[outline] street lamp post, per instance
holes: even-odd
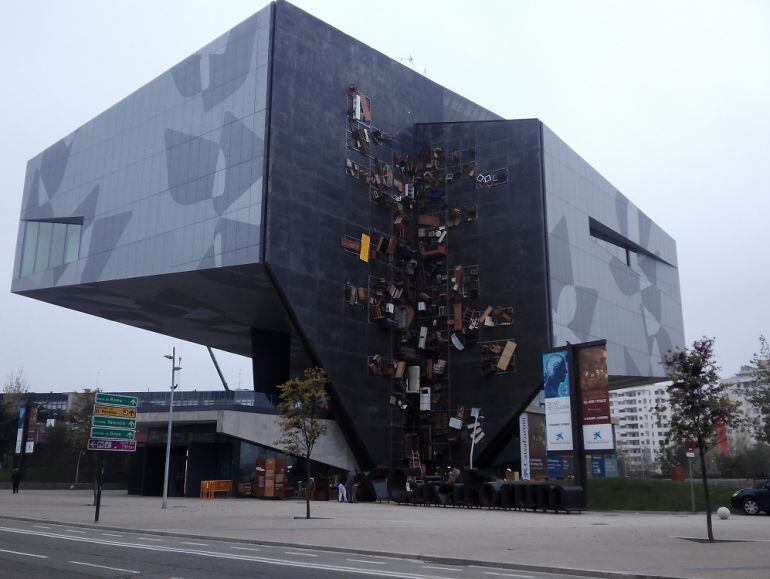
[[[166,451],[164,474],[163,497],[162,502],[162,509],[167,509],[168,486],[169,474],[170,456],[172,429],[172,422],[173,402],[174,392],[178,385],[175,382],[175,373],[179,370],[181,370],[181,366],[177,366],[177,360],[175,354],[175,346],[172,350],[172,355],[165,355],[165,358],[171,360],[172,364],[169,410],[168,415],[167,440]]]
[[[80,449],[76,465],[75,482],[75,484],[78,484],[79,480],[79,467],[81,459],[86,453],[86,449]]]

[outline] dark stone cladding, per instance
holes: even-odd
[[[479,190],[475,179],[460,179],[448,186],[447,199],[449,207],[478,206],[478,216],[474,222],[451,229],[448,235],[448,265],[479,266],[479,298],[470,302],[480,310],[489,305],[512,306],[514,311],[513,325],[481,329],[478,342],[512,340],[517,342],[515,373],[481,375],[479,345],[471,346],[461,353],[450,348],[450,374],[451,406],[481,407],[485,418],[484,429],[488,438],[479,450],[479,464],[491,463],[500,450],[518,434],[518,416],[543,383],[539,356],[550,347],[547,287],[547,261],[545,253],[545,225],[543,203],[541,123],[537,120],[442,123],[417,125],[416,138],[420,142],[443,145],[445,150],[475,149],[476,171],[481,174],[502,169],[507,170],[507,183]]]
[[[265,244],[265,260],[315,356],[330,374],[336,413],[362,466],[390,463],[389,404],[390,384],[367,375],[367,355],[390,352],[391,342],[387,331],[367,323],[366,312],[345,305],[342,289],[346,281],[365,285],[369,270],[368,266],[340,248],[340,237],[370,228],[391,231],[391,213],[371,204],[366,186],[345,174],[346,88],[353,84],[372,99],[372,123],[398,138],[405,150],[414,153],[421,144],[414,136],[415,123],[493,120],[498,117],[283,1],[276,4],[273,39],[272,76]],[[533,146],[530,179],[540,175],[536,140],[529,143],[523,134],[513,150]],[[504,218],[490,216],[489,227],[503,228],[507,223]],[[513,240],[503,250],[492,248],[490,255],[513,254]],[[537,241],[528,240],[519,251],[534,244],[542,247],[542,230]],[[506,293],[501,282],[496,293]]]

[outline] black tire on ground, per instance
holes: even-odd
[[[742,503],[742,511],[747,515],[751,516],[758,515],[761,510],[756,500],[752,498],[745,498]]]

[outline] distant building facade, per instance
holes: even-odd
[[[759,420],[761,416],[759,409],[751,403],[749,397],[751,388],[756,385],[755,368],[749,365],[743,365],[736,374],[721,381],[727,395],[730,400],[738,405],[740,415],[752,422]],[[727,443],[730,454],[742,446],[754,446],[757,442],[753,428],[739,429],[727,427]]]
[[[610,403],[613,419],[617,419],[616,434],[616,444],[618,452],[625,461],[627,467],[636,473],[657,470],[656,457],[668,433],[671,420],[671,412],[668,402],[668,396],[665,386],[655,384],[639,387],[610,391]],[[657,407],[666,407],[661,413],[656,412]]]

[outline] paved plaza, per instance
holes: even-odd
[[[704,514],[601,512],[565,515],[510,511],[403,506],[393,504],[312,502],[312,520],[304,520],[304,502],[237,499],[198,500],[172,497],[166,511],[160,510],[161,498],[128,496],[122,491],[106,491],[103,496],[100,527],[269,543],[314,546],[460,562],[484,562],[544,569],[553,568],[667,577],[750,578],[770,576],[770,516],[748,517],[735,514],[725,521],[714,517],[715,534],[720,544],[704,544],[689,539],[706,537]],[[0,516],[92,525],[94,512],[88,491],[23,491],[16,496],[7,491],[0,496]]]

